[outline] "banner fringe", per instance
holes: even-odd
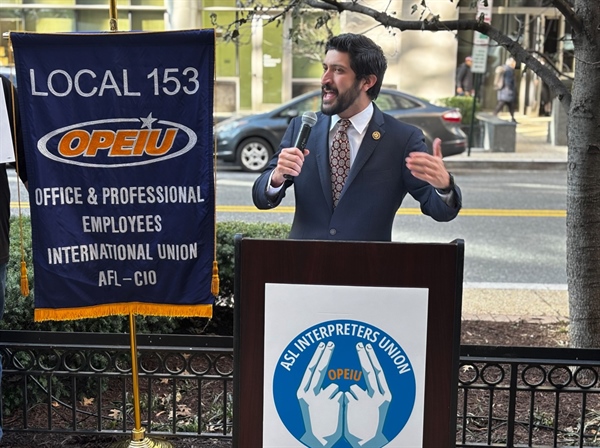
[[[104,317],[114,315],[146,315],[168,317],[199,317],[212,318],[213,312],[213,305],[209,304],[189,305],[157,304],[153,304],[137,302],[130,303],[98,305],[86,307],[53,309],[51,308],[36,308],[34,311],[34,322],[40,322],[50,320],[74,320],[90,318]]]

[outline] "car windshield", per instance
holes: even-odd
[[[280,115],[288,117],[292,116],[299,116],[308,111],[315,111],[320,110],[321,103],[320,95],[316,94],[301,101],[296,102],[292,105],[282,111]]]
[[[419,107],[419,104],[409,99],[399,95],[394,95],[387,93],[381,92],[375,102],[380,110],[384,111],[399,110],[411,109]]]
[[[380,92],[375,102],[381,111],[391,111],[406,110],[420,108],[420,104],[399,94],[395,94],[384,92]],[[321,107],[321,98],[319,94],[315,94],[293,104],[281,111],[279,116],[284,117],[292,117],[299,116],[308,111],[318,111]]]

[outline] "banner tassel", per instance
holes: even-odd
[[[21,294],[26,298],[29,294],[29,289],[27,271],[26,261],[21,261]]]
[[[212,272],[211,293],[216,296],[219,292],[219,288],[220,284],[219,275],[218,263],[215,259],[213,262]]]
[[[19,180],[20,176],[19,149],[18,144],[17,117],[16,105],[17,101],[15,90],[15,82],[12,71],[10,81],[11,85],[12,121],[12,130],[14,137],[15,168],[17,175],[18,214],[18,218],[20,234],[21,266],[21,280],[20,285],[21,289],[21,293],[25,298],[30,294],[28,282],[27,269],[25,258],[23,227],[23,221],[21,209],[21,205],[20,184]],[[10,59],[12,59],[12,44],[10,41],[10,36],[9,34]]]

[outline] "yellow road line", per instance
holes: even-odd
[[[536,210],[514,209],[462,209],[459,216],[495,216],[499,217],[503,216],[508,217],[555,217],[562,218],[566,217],[566,211],[562,210]],[[217,206],[217,212],[257,213],[294,213],[294,207],[288,206],[280,206],[274,209],[266,210],[259,210],[252,206]],[[403,208],[396,213],[399,215],[420,215],[421,211],[417,208]]]
[[[219,212],[227,212],[250,213],[262,212],[267,213],[293,213],[296,208],[289,206],[278,206],[277,208],[268,210],[259,210],[253,206],[221,206],[217,205],[216,209],[218,213]]]
[[[539,217],[566,218],[566,210],[544,210],[510,209],[462,209],[459,216],[500,217]],[[294,212],[294,207],[290,206],[280,206],[274,209],[268,210],[259,210],[252,206],[226,205],[217,205],[216,210],[222,213],[279,213],[285,214]],[[421,211],[417,208],[403,208],[398,211],[396,215],[420,215]],[[11,202],[11,208],[18,208],[18,202]],[[29,208],[29,204],[24,202],[20,204],[22,208]]]
[[[503,216],[510,217],[545,217],[566,218],[566,210],[541,210],[509,209],[462,209],[460,212],[460,216],[495,216],[499,217]]]

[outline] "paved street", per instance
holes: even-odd
[[[420,215],[415,203],[408,199],[398,215],[394,241],[448,242],[457,237],[465,239],[465,276],[462,319],[506,321],[556,322],[568,320],[568,297],[566,285],[566,231],[565,216],[567,147],[553,146],[547,142],[549,117],[530,118],[517,116],[517,145],[514,153],[499,153],[473,148],[471,152],[445,159],[447,167],[457,174],[465,199],[462,214],[452,223],[440,224]],[[229,186],[242,201],[247,196],[252,180],[249,175],[238,173],[238,177],[223,179],[219,182],[218,193]],[[252,205],[238,206],[218,205],[219,215],[225,219],[248,219],[248,213],[255,211]],[[293,209],[293,200],[281,207],[262,215],[261,219],[278,222],[290,222]]]
[[[497,153],[475,148],[470,153],[445,159],[447,166],[455,174],[464,196],[463,210],[457,219],[450,223],[438,223],[421,215],[416,202],[408,197],[396,220],[393,239],[402,242],[448,242],[458,238],[465,239],[465,261],[463,318],[502,320],[517,320],[526,317],[531,320],[546,321],[565,320],[568,315],[565,266],[566,258],[565,238],[566,148],[549,145],[546,141],[548,118],[532,118],[518,117],[517,136],[517,150],[513,153]],[[250,189],[256,175],[241,172],[231,167],[218,165],[217,174],[217,220],[264,221],[290,223],[293,215],[293,193],[286,199],[284,204],[273,211],[259,213],[251,203]],[[19,193],[22,201],[21,212],[27,215],[29,195],[23,186],[17,191],[16,174],[10,170],[13,215],[18,213],[17,200]]]

